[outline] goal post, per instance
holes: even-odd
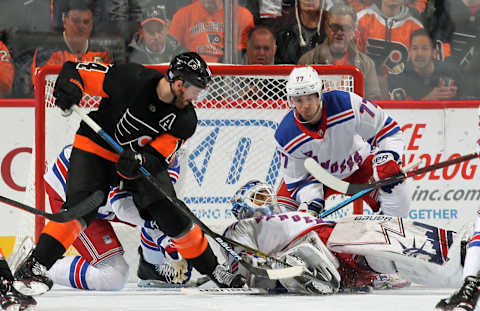
[[[285,92],[285,86],[288,76],[294,65],[275,65],[271,66],[251,65],[210,65],[213,79],[206,96],[201,102],[194,103],[198,117],[197,131],[182,148],[179,157],[181,168],[179,181],[177,186],[179,198],[183,199],[199,218],[214,229],[221,230],[234,220],[230,212],[229,201],[234,192],[247,181],[254,178],[265,181],[277,188],[281,179],[278,174],[279,163],[273,136],[278,124],[289,109]],[[43,175],[65,145],[72,143],[74,134],[80,121],[74,114],[67,118],[62,117],[59,109],[54,107],[53,87],[56,77],[60,71],[61,66],[43,66],[35,74],[35,94],[37,101],[35,112],[35,174],[32,187],[26,187],[32,192],[30,201],[39,209],[47,210]],[[324,83],[325,91],[339,89],[354,92],[363,97],[363,76],[356,67],[348,66],[314,65]],[[100,98],[86,95],[82,99],[80,106],[88,111],[98,108]],[[36,219],[36,231],[37,238],[44,225],[42,217]],[[147,66],[165,73],[168,68],[167,64],[159,66]]]

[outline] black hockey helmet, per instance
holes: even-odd
[[[194,52],[185,52],[174,57],[167,72],[167,76],[170,81],[181,79],[203,89],[207,87],[211,80],[211,73],[205,61],[201,57],[201,56]]]

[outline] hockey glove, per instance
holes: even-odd
[[[302,212],[306,212],[310,213],[314,217],[318,218],[320,214],[324,209],[325,203],[323,199],[317,199],[310,201],[301,203],[298,209],[298,211]]]
[[[376,182],[377,181],[393,176],[403,174],[403,172],[398,164],[399,156],[396,152],[392,151],[379,151],[372,160],[373,176]],[[392,193],[392,189],[399,184],[403,182],[401,179],[400,181],[389,184],[380,188],[387,193]]]
[[[145,156],[142,154],[136,153],[129,149],[125,149],[120,153],[120,157],[116,164],[117,173],[122,177],[126,179],[131,180],[136,179],[141,176],[141,172],[139,170],[140,166],[142,166],[146,161]]]
[[[78,73],[74,68],[74,63],[67,62],[63,67],[55,83],[53,95],[56,100],[54,104],[63,110],[63,115],[68,117],[71,113],[71,107],[76,104],[79,104],[82,98],[83,94],[83,86],[81,82],[81,79]]]

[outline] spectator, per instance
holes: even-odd
[[[435,60],[435,48],[432,40],[427,31],[423,29],[419,29],[411,34],[409,53],[410,60],[407,64],[404,72],[397,75],[390,75],[388,79],[390,92],[392,99],[411,99],[436,100],[457,99],[462,97],[463,85],[463,79],[458,69],[453,66]]]
[[[184,50],[173,37],[168,34],[169,21],[164,18],[164,15],[162,19],[160,11],[155,11],[140,23],[141,27],[134,36],[129,46],[129,62],[134,62],[142,64],[156,64],[168,62],[176,55],[184,51]]]
[[[254,18],[255,25],[264,25],[271,26],[274,19],[282,15],[282,0],[244,0],[243,2],[245,7],[253,14]]]
[[[358,27],[359,37],[358,46],[360,51],[364,52],[373,59],[377,67],[377,75],[382,76],[388,73],[395,72],[401,72],[408,57],[409,37],[412,32],[423,27],[421,23],[410,15],[404,0],[380,0],[381,4],[379,9],[375,3],[368,8],[358,13]]]
[[[208,62],[221,62],[224,56],[224,13],[223,0],[200,0],[180,9],[173,17],[169,32],[180,44],[190,50],[198,53]],[[249,31],[254,26],[253,19],[253,15],[244,7],[238,6],[238,48],[242,50],[246,49]]]
[[[446,38],[451,44],[451,56],[448,60],[453,63],[462,67],[462,69],[467,68],[471,61],[476,43],[480,40],[480,0],[468,0],[463,1],[459,0],[446,0],[444,6],[449,19],[440,21],[450,25],[447,29],[451,30],[450,36]],[[436,23],[438,26],[439,22]]]
[[[93,14],[89,5],[86,1],[78,0],[70,0],[68,8],[66,12],[63,16],[64,30],[61,37],[57,35],[51,40],[54,44],[50,45],[45,43],[34,50],[33,57],[17,65],[18,70],[17,81],[14,83],[22,90],[17,90],[17,96],[32,96],[32,77],[38,67],[49,64],[54,65],[60,65],[67,61],[82,61],[91,62],[112,63],[112,58],[108,52],[98,47],[98,49],[89,44],[92,31],[94,25],[93,20]]]
[[[274,64],[274,59],[277,48],[276,43],[275,37],[273,33],[268,27],[262,26],[256,26],[250,31],[247,44],[246,57],[244,64],[253,65],[253,64],[272,65]]]
[[[0,40],[0,98],[6,97],[11,93],[14,75],[14,66],[12,62],[10,54],[7,48],[4,43]]]
[[[354,33],[356,22],[356,14],[353,8],[346,5],[338,5],[331,8],[328,13],[326,20],[326,29],[325,29],[327,40],[302,56],[298,63],[303,65],[316,64],[353,65],[360,69],[364,77],[365,83],[365,97],[369,99],[386,99],[386,92],[381,92],[373,60],[365,54],[359,51],[354,42]]]
[[[275,19],[275,23],[277,27],[273,29],[276,35],[278,48],[275,58],[275,64],[296,64],[301,55],[312,49],[318,44],[322,42],[324,38],[323,30],[324,18],[326,12],[321,4],[326,2],[322,0],[296,0],[294,10],[288,10],[289,14],[282,15],[280,18]]]
[[[274,34],[270,29],[270,28],[263,25],[254,27],[250,32],[247,45],[247,49],[243,63],[250,65],[273,65],[275,53],[277,48]],[[238,95],[245,100],[255,100],[259,99],[266,100],[278,100],[286,97],[285,96],[284,85],[280,80],[272,78],[260,79],[254,79],[246,78],[241,80]]]

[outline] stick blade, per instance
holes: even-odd
[[[312,158],[307,158],[304,162],[304,166],[309,173],[316,179],[324,185],[332,189],[342,193],[347,193],[350,184],[332,175],[320,166],[321,165]]]
[[[291,267],[275,269],[266,269],[269,279],[274,280],[282,279],[291,278],[302,275],[302,272],[303,274],[305,268],[302,266],[293,266]]]

